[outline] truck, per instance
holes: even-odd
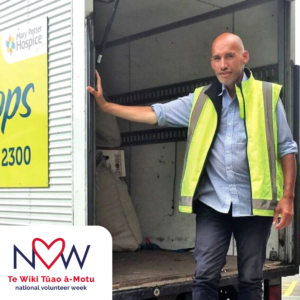
[[[3,43],[3,33],[41,17],[47,19],[47,60],[48,106],[47,117],[48,123],[46,167],[48,180],[46,185],[22,185],[17,182],[11,185],[3,176],[0,191],[0,225],[20,226],[63,225],[69,226],[85,225],[96,225],[96,135],[95,124],[97,120],[95,101],[86,90],[87,85],[95,85],[95,69],[100,72],[105,92],[110,101],[124,105],[146,105],[173,100],[211,82],[214,74],[209,65],[211,43],[221,32],[231,32],[240,36],[250,54],[250,61],[248,65],[256,79],[279,83],[284,86],[282,97],[290,127],[295,140],[299,146],[299,94],[300,68],[295,62],[296,52],[295,1],[279,0],[205,0],[168,0],[164,1],[126,0],[0,0],[0,35]],[[126,163],[126,181],[140,224],[143,237],[152,250],[113,253],[113,299],[191,299],[192,282],[195,268],[192,249],[195,241],[195,216],[178,213],[177,206],[187,132],[186,128],[161,128],[118,120]],[[299,178],[297,178],[295,194],[293,223],[286,229],[278,231],[272,229],[267,250],[267,260],[264,266],[264,300],[281,300],[281,278],[299,273],[300,244]],[[235,240],[232,238],[222,276],[219,294],[219,299],[237,299],[236,289],[238,281]],[[17,132],[9,138],[16,141],[27,128],[19,128]],[[0,144],[2,168],[8,151]],[[24,162],[29,161],[29,148],[24,149]],[[13,42],[9,39],[5,47],[14,52]],[[36,147],[45,142],[36,137]],[[0,122],[5,117],[0,109]],[[297,155],[297,166],[299,170],[299,160]]]

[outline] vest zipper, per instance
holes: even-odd
[[[246,116],[245,101],[242,88],[242,83],[236,85],[240,88],[240,89],[243,101],[244,111],[244,122],[246,137],[246,151],[247,161],[249,172],[249,176],[250,182],[249,182],[251,198],[251,215],[253,215],[253,208],[252,197],[251,176],[249,163],[248,154],[247,149],[248,151],[248,136],[246,124]]]

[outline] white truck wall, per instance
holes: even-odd
[[[74,185],[73,179],[74,165],[76,169],[76,162],[84,160],[84,151],[73,153],[74,135],[83,139],[80,144],[84,144],[84,134],[73,132],[72,122],[77,122],[77,126],[81,126],[81,131],[86,130],[73,114],[75,108],[72,104],[73,94],[73,77],[78,71],[72,71],[72,60],[77,54],[73,52],[73,28],[74,10],[72,16],[72,0],[66,0],[26,0],[22,1],[0,1],[0,31],[35,18],[43,16],[48,17],[48,71],[49,93],[49,175],[50,179],[49,188],[0,189],[0,225],[38,225],[42,224],[59,225],[74,225],[74,204],[73,189],[76,182],[78,189],[82,187],[79,183],[86,175],[85,165],[81,171],[81,178],[77,178]],[[80,71],[83,77],[83,86],[85,76],[83,66]],[[84,193],[80,193],[81,201],[85,202]],[[82,27],[84,27],[84,9],[83,11]],[[84,49],[84,41],[81,41],[82,49]],[[81,55],[85,59],[84,50]],[[83,101],[86,95],[83,91]],[[80,24],[77,17],[76,22]],[[77,50],[80,51],[80,45]]]
[[[73,219],[73,225],[87,225],[87,172],[88,174],[87,165],[88,158],[87,147],[87,106],[86,99],[87,89],[86,91],[87,82],[86,78],[88,73],[87,66],[87,53],[86,44],[85,14],[92,10],[93,8],[91,0],[72,1],[72,51],[72,122],[72,166],[73,168],[72,179]]]
[[[258,67],[271,64],[277,64],[278,62],[278,4],[276,0],[268,3],[244,10],[234,14],[234,33],[238,35],[243,39],[245,48],[250,52],[250,61],[248,65],[250,67]]]
[[[277,2],[273,1],[262,5],[171,31],[112,48],[106,50],[100,66],[100,70],[104,87],[108,95],[112,95],[164,85],[206,77],[213,75],[210,65],[210,49],[213,39],[219,34],[225,31],[237,33],[243,40],[246,48],[250,53],[250,60],[249,67],[257,67],[272,64],[278,62],[278,29]],[[153,243],[159,244],[162,248],[173,249],[185,248],[194,246],[195,227],[195,216],[179,213],[177,207],[184,152],[186,142],[177,142],[177,165],[175,195],[175,211],[173,216],[168,216],[171,212],[173,189],[175,152],[176,143],[126,147],[127,180],[135,207],[141,224],[143,236],[150,238]],[[122,131],[150,129],[149,125],[130,123],[120,119],[119,123]],[[278,250],[278,234],[275,230],[271,236],[268,248],[267,255],[271,249]],[[228,254],[236,253],[232,242]]]
[[[156,243],[161,247],[167,249],[176,249],[194,247],[195,215],[187,214],[183,214],[178,211],[178,199],[185,147],[185,142],[179,142],[177,143],[169,143],[139,146],[126,147],[127,170],[130,170],[131,175],[129,184],[132,200],[141,224],[142,233],[144,238],[150,238],[151,242]],[[174,211],[172,208],[174,198]],[[177,147],[177,156],[175,153]],[[175,191],[174,188],[174,180],[175,182]]]
[[[277,2],[273,1],[262,5],[202,22],[135,41],[108,49],[104,53],[100,67],[103,83],[108,94],[117,94],[190,80],[207,77],[213,75],[210,65],[210,52],[211,44],[215,37],[225,31],[233,32],[241,36],[247,49],[250,53],[250,60],[249,67],[257,67],[278,62],[278,29]]]

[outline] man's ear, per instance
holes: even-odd
[[[244,64],[247,64],[249,62],[250,56],[248,51],[246,50],[245,50],[242,55],[244,60]]]
[[[213,58],[211,56],[210,60],[212,70],[213,68]]]

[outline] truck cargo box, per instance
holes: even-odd
[[[299,145],[299,67],[295,65],[295,2],[282,0],[215,0],[199,1],[167,0],[163,1],[119,0],[23,0],[17,1],[0,1],[0,33],[24,23],[43,17],[48,19],[48,162],[49,183],[47,187],[30,186],[25,188],[6,187],[0,188],[0,225],[36,225],[96,225],[96,154],[100,149],[96,144],[96,108],[94,99],[87,93],[86,86],[95,84],[95,69],[99,70],[105,92],[110,101],[124,105],[148,105],[169,101],[193,92],[196,88],[210,83],[214,74],[210,66],[210,47],[214,38],[223,32],[231,32],[240,36],[250,54],[249,67],[257,79],[284,84],[282,99],[295,140]],[[126,176],[124,180],[127,184],[141,228],[144,245],[139,251],[114,253],[113,272],[113,299],[189,299],[195,266],[193,256],[195,237],[195,214],[187,215],[178,212],[177,206],[187,133],[187,129],[151,126],[119,120],[118,125],[121,132],[122,145],[116,150],[124,150]],[[265,299],[268,299],[271,288],[280,289],[281,277],[298,273],[299,263],[299,180],[297,182],[293,225],[281,231],[272,230],[267,250],[267,260],[264,267],[265,287]],[[235,299],[234,289],[237,283],[236,247],[232,238],[222,275],[220,297]],[[15,141],[23,129],[11,137]],[[4,154],[0,144],[0,155]]]

